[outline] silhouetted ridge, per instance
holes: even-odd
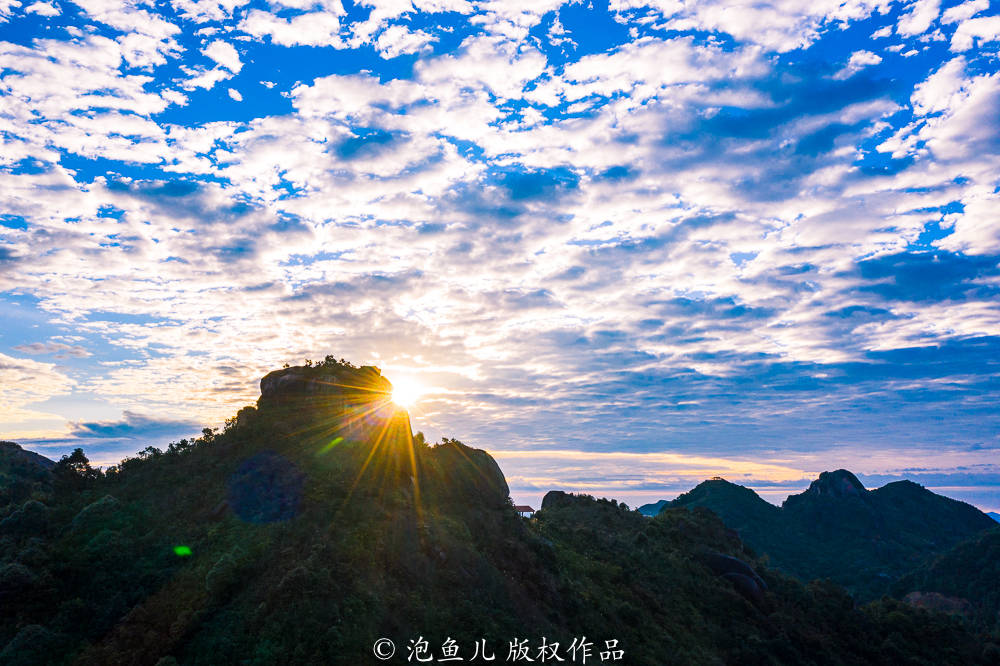
[[[660,501],[639,506],[637,510],[644,515],[651,517],[656,516],[669,502],[669,500],[658,500]]]
[[[720,478],[704,481],[687,493],[682,494],[669,504],[673,507],[688,507],[701,506],[709,509],[721,516],[725,516],[725,522],[731,528],[736,530],[747,543],[752,543],[757,540],[757,532],[771,529],[779,513],[779,509],[763,499],[751,489],[735,484]]]
[[[0,441],[0,473],[14,468],[50,470],[56,466],[55,461],[34,452],[26,450],[16,443],[9,441]]]
[[[824,472],[802,493],[788,497],[780,508],[766,502],[750,489],[719,479],[707,480],[669,503],[666,507],[704,507],[714,512],[754,550],[769,557],[772,564],[803,579],[832,578],[866,599],[885,593],[890,583],[934,554],[943,552],[958,542],[994,525],[990,518],[970,505],[938,495],[911,481],[894,482],[874,490],[867,490],[852,472],[841,469]]]
[[[52,480],[52,473],[56,465],[54,461],[38,454],[24,449],[14,442],[0,441],[0,507],[13,503],[19,503],[48,488]]]

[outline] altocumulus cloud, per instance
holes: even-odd
[[[928,479],[995,486],[1000,376],[997,366],[1000,205],[1000,15],[984,0],[960,2],[768,2],[617,0],[609,3],[468,1],[362,2],[81,2],[0,4],[4,149],[0,158],[0,311],[7,326],[0,338],[4,434],[66,448],[85,441],[99,459],[195,425],[214,425],[256,397],[256,378],[273,367],[330,353],[419,378],[429,388],[413,410],[416,428],[505,452],[555,451],[548,459],[505,453],[514,492],[529,495],[545,485],[627,497],[673,492],[707,472],[787,486],[835,464],[886,479],[916,468]],[[81,420],[60,407],[75,395],[95,396],[122,412],[120,420]]]

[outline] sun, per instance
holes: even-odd
[[[405,378],[401,378],[393,382],[392,399],[393,403],[400,407],[407,408],[411,408],[424,391],[423,386],[411,379]]]

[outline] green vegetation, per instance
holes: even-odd
[[[886,600],[859,609],[844,589],[829,583],[804,584],[764,566],[718,518],[707,510],[668,509],[652,520],[614,501],[551,492],[532,521],[521,519],[513,509],[503,475],[491,456],[451,438],[430,446],[419,433],[412,438],[405,413],[383,410],[384,383],[372,369],[318,365],[272,375],[259,409],[245,408],[221,433],[206,429],[199,439],[146,450],[102,474],[75,452],[42,476],[27,468],[28,487],[0,509],[0,664],[373,664],[372,645],[380,637],[392,638],[400,649],[391,663],[405,663],[407,641],[423,636],[436,653],[447,637],[455,640],[468,660],[473,643],[484,637],[500,663],[514,639],[559,641],[564,649],[576,637],[619,641],[627,664],[987,664],[997,655],[993,642],[971,634],[960,619]]]
[[[893,594],[900,597],[908,595],[920,597],[916,602],[923,606],[958,613],[967,618],[975,629],[1000,637],[1000,527],[979,534],[963,542],[902,578],[893,587]]]

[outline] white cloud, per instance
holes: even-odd
[[[212,42],[202,50],[202,53],[213,60],[219,65],[224,67],[234,74],[239,73],[243,66],[238,53],[234,47],[227,42],[221,40],[217,40]]]
[[[901,15],[896,28],[897,33],[904,36],[914,36],[924,33],[937,18],[939,13],[940,0],[913,0],[908,7],[908,13]]]
[[[682,84],[703,85],[715,80],[726,79],[738,84],[739,80],[762,74],[767,67],[758,49],[752,48],[728,51],[712,46],[697,46],[692,38],[683,37],[669,40],[645,40],[630,44],[610,53],[588,55],[566,66],[562,75],[540,83],[533,91],[526,94],[529,99],[549,105],[556,105],[563,101],[573,101],[596,95],[607,97],[623,92],[629,94],[625,104],[638,107],[651,97],[668,94],[668,88]]]
[[[125,33],[138,33],[150,36],[158,40],[167,40],[180,32],[180,28],[172,23],[143,9],[139,9],[132,3],[115,0],[74,0],[74,2],[95,19]]]
[[[958,102],[955,97],[963,93],[966,82],[964,78],[966,64],[965,58],[960,56],[952,59],[915,87],[910,99],[916,113],[925,115],[956,107]]]
[[[185,18],[200,23],[211,21],[221,21],[232,17],[234,10],[247,4],[250,0],[173,0],[172,5]]]
[[[9,19],[13,12],[13,10],[21,6],[23,4],[18,0],[0,0],[0,23],[5,22]]]
[[[927,121],[919,131],[918,136],[937,159],[943,162],[962,160],[970,162],[968,175],[978,175],[985,182],[995,174],[1000,165],[1000,141],[1000,120],[1000,74],[973,77],[962,82],[962,87],[951,95],[949,104],[941,116]],[[970,169],[983,170],[979,175]]]
[[[851,55],[845,67],[835,74],[833,78],[840,80],[848,78],[864,68],[872,65],[876,65],[882,62],[881,56],[866,50],[862,50],[851,54]]]
[[[232,78],[233,74],[227,69],[219,67],[209,70],[196,70],[195,75],[181,83],[186,90],[192,90],[198,88],[211,89],[220,82]]]
[[[50,413],[41,412],[31,408],[32,404],[56,396],[67,394],[73,389],[75,382],[58,369],[56,365],[32,360],[13,357],[0,353],[0,400],[5,406],[4,415],[0,424],[3,428],[2,439],[21,439],[27,437],[48,435],[65,429],[65,421]]]
[[[456,94],[455,90],[464,87],[484,89],[501,98],[517,98],[521,96],[525,85],[540,76],[545,69],[546,59],[538,50],[528,47],[522,47],[500,38],[490,36],[467,38],[458,53],[445,55],[416,63],[416,71],[420,81],[450,95]]]
[[[952,52],[962,52],[973,48],[977,42],[982,43],[1000,40],[1000,16],[988,16],[986,17],[974,18],[965,20],[960,23],[952,37],[950,48]]]
[[[239,102],[243,101],[243,96],[236,90],[230,87],[227,91],[228,95],[235,101]]]
[[[658,11],[668,20],[664,27],[680,30],[704,30],[725,32],[740,41],[759,44],[771,50],[785,52],[807,46],[818,38],[824,26],[848,23],[852,21],[865,19],[874,12],[884,13],[891,4],[890,0],[820,0],[804,3],[793,0],[765,0],[761,2],[745,3],[738,0],[691,0],[684,2],[677,0],[618,0],[610,3],[611,11],[625,12],[648,7]]]
[[[44,2],[40,1],[32,4],[25,8],[25,13],[35,13],[43,16],[50,17],[59,15],[60,11],[50,2]]]
[[[996,213],[1000,208],[1000,195],[989,185],[971,187],[962,200],[963,212],[950,214],[947,219],[952,226],[952,233],[935,243],[942,249],[973,254],[993,254],[1000,253],[1000,227],[997,223]]]
[[[544,15],[557,9],[567,2],[564,0],[484,0],[476,5],[481,12],[471,18],[472,24],[481,24],[488,33],[516,42],[520,42],[526,39],[531,28],[538,24]]]
[[[88,157],[101,157],[138,162],[159,162],[162,158],[163,130],[147,116],[163,110],[170,102],[162,96],[145,88],[150,77],[124,74],[119,70],[123,60],[121,44],[104,37],[93,36],[83,41],[63,42],[52,40],[39,40],[32,49],[4,42],[0,47],[0,54],[12,71],[3,80],[7,91],[4,116],[0,120],[0,127],[9,137],[16,138],[43,155],[53,148]]]
[[[302,10],[321,9],[342,16],[345,12],[341,0],[272,0],[268,3],[273,7],[286,8]],[[407,5],[409,4],[408,0],[405,0]]]
[[[425,50],[428,45],[436,41],[435,37],[421,30],[411,30],[401,25],[393,25],[382,32],[375,43],[376,49],[386,58],[393,58],[404,54],[415,53]]]
[[[942,24],[947,24],[959,22],[972,17],[976,14],[989,8],[989,0],[970,0],[954,6],[946,10],[943,14],[941,20]]]
[[[146,70],[150,70],[158,66],[166,64],[169,58],[177,57],[181,51],[180,45],[173,39],[165,40],[143,33],[134,32],[121,35],[116,40],[120,47],[123,58],[130,66]]]
[[[289,19],[284,19],[270,13],[253,9],[239,25],[239,29],[256,37],[269,36],[274,44],[285,46],[305,45],[310,46],[329,46],[335,48],[347,48],[339,35],[341,25],[338,14],[327,11],[308,12]]]

